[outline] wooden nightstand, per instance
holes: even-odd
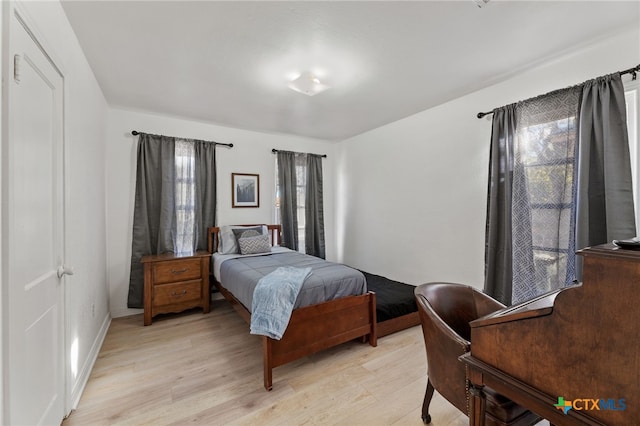
[[[191,255],[164,254],[143,256],[141,261],[144,265],[144,325],[151,325],[153,316],[162,313],[173,313],[200,306],[205,314],[210,311],[210,293],[209,276],[210,254],[206,251],[199,251]]]

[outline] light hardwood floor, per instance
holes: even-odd
[[[420,414],[426,382],[426,357],[420,327],[414,327],[380,339],[376,348],[359,342],[350,342],[274,369],[274,389],[269,393],[262,386],[262,353],[260,339],[249,334],[247,325],[224,300],[214,300],[210,314],[203,315],[200,311],[154,318],[152,326],[144,327],[142,315],[114,319],[112,323],[79,405],[64,422],[63,426],[82,425],[182,425],[186,424],[219,425],[235,424],[286,425],[318,424],[340,425],[422,425]],[[436,393],[431,405],[432,426],[461,426],[468,424],[468,419]]]

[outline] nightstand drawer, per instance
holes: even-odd
[[[202,278],[201,261],[199,258],[193,258],[191,259],[185,259],[162,262],[157,263],[153,265],[154,284],[159,284],[190,280]]]
[[[174,284],[168,284],[158,285],[154,287],[153,301],[153,305],[157,306],[177,304],[193,301],[198,302],[202,296],[202,280],[193,280],[195,281],[182,282]]]
[[[156,255],[147,255],[142,257],[141,261],[144,265],[144,325],[151,325],[153,316],[166,313],[176,313],[196,307],[201,307],[204,313],[208,313],[210,309],[210,286],[209,282],[210,254],[205,251],[198,251],[190,255],[182,255],[167,253]]]

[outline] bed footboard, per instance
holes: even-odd
[[[360,337],[368,339],[370,346],[377,347],[376,296],[373,291],[362,295],[346,297],[297,309],[293,311],[289,324],[281,340],[276,340],[262,335],[263,352],[264,386],[266,390],[271,390],[273,382],[272,377],[273,368],[314,353]],[[250,323],[251,314],[226,288],[214,279],[215,286],[247,323]]]
[[[373,347],[377,346],[376,321],[376,304],[375,293],[371,292],[358,296],[352,296],[297,309],[293,313],[286,331],[281,340],[276,340],[263,336],[264,387],[268,390],[272,390],[272,369],[289,362],[314,353],[360,337],[368,337],[369,343]]]

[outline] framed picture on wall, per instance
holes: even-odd
[[[245,207],[259,207],[259,175],[257,174],[232,173],[232,208]]]

